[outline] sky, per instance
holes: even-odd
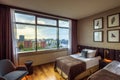
[[[48,38],[52,39],[50,38],[54,39],[57,39],[57,28],[55,27],[54,29],[53,27],[37,26],[37,38],[40,39],[50,39]],[[18,24],[16,25],[17,29],[17,39],[19,39],[19,35],[25,35],[25,39],[35,39],[35,26],[33,25],[24,25]],[[23,15],[16,13],[15,16],[16,22],[29,23],[35,24],[35,17],[31,15]],[[69,30],[65,29],[59,29],[59,34],[60,34],[59,38],[62,39],[67,39],[68,41],[69,37],[68,39],[69,35]],[[38,19],[38,23],[45,24],[51,24],[49,25],[53,24],[55,26],[56,25],[56,21],[54,20],[52,20],[40,18]],[[68,22],[66,22],[60,21],[60,23],[59,21],[60,25],[64,26],[68,26],[69,25]]]

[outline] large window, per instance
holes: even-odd
[[[32,15],[19,12],[15,12],[15,23],[16,35],[17,35],[16,37],[18,52],[33,51],[37,51],[51,49],[68,48],[69,36],[70,24],[70,20],[65,20],[53,18],[40,17],[36,15]]]

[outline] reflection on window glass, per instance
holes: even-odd
[[[69,29],[67,29],[59,28],[59,48],[68,48],[68,44],[69,36]]]
[[[15,18],[16,22],[27,23],[35,24],[35,16],[24,14],[19,13],[15,13]]]
[[[49,25],[56,26],[57,25],[57,21],[52,19],[42,18],[37,18],[37,23],[40,24],[45,25]]]
[[[57,48],[57,28],[52,27],[38,26],[37,29],[37,49],[39,50],[48,49]]]
[[[35,50],[35,26],[29,25],[16,24],[16,28],[17,32],[16,30],[17,34],[17,40],[16,38],[17,42],[18,52],[29,51]]]
[[[67,21],[63,20],[59,20],[59,27],[69,27],[69,21],[65,20]]]

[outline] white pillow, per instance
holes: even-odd
[[[95,57],[97,50],[87,49],[83,49],[83,50],[88,52],[87,55],[88,58],[92,58]]]

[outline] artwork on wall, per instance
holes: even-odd
[[[93,21],[93,27],[95,30],[98,29],[102,29],[103,27],[103,18],[98,18],[94,20]]]
[[[107,41],[110,42],[120,42],[120,30],[108,30],[107,33]]]
[[[103,42],[103,31],[94,31],[93,36],[94,43],[95,42]]]
[[[113,14],[115,15],[111,15],[107,17],[108,24],[108,28],[115,27],[119,27],[120,23],[118,22],[120,22],[119,18],[119,14]]]

